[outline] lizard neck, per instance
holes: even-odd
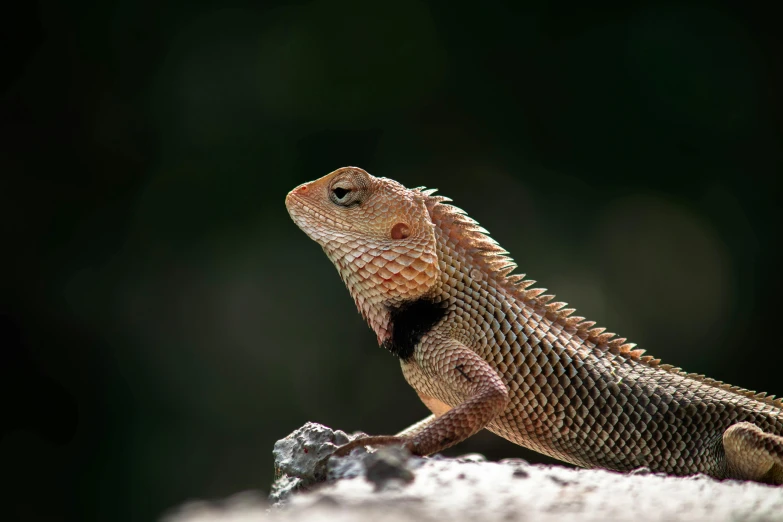
[[[390,322],[391,314],[389,309],[384,305],[385,296],[378,292],[368,292],[362,273],[358,271],[343,257],[333,259],[333,260],[361,315],[376,334],[380,346],[390,338]]]
[[[394,353],[413,351],[406,348],[392,348],[403,334],[393,328],[396,323],[406,324],[416,331],[422,330],[422,325],[432,321],[433,312],[425,310],[426,298],[418,305],[412,306],[431,293],[439,279],[439,272],[434,233],[428,229],[429,237],[405,243],[396,242],[370,247],[357,243],[356,248],[330,256],[353,298],[360,313],[376,334],[379,344],[388,348]],[[416,315],[422,315],[422,320],[416,319]],[[406,334],[405,338],[412,337]]]

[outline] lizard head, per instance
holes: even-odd
[[[438,280],[439,274],[434,227],[425,203],[426,196],[419,190],[411,190],[393,180],[375,177],[360,168],[345,166],[317,180],[299,185],[286,196],[286,206],[292,219],[308,236],[319,244],[336,267],[356,302],[359,309],[381,338],[384,325],[374,324],[382,321],[387,307],[418,299],[428,293]]]

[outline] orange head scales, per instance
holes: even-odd
[[[337,269],[355,301],[359,310],[378,336],[379,344],[389,337],[389,308],[413,301],[428,294],[438,281],[440,273],[438,265],[434,227],[425,203],[426,195],[415,189],[408,189],[394,180],[375,177],[358,167],[344,167],[316,180],[298,186],[286,196],[286,206],[293,221],[312,239],[320,245]]]

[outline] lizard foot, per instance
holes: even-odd
[[[400,445],[413,453],[415,453],[411,439],[405,437],[393,436],[370,436],[351,441],[339,447],[332,455],[333,456],[342,457],[347,455],[354,449],[358,447],[372,446]]]

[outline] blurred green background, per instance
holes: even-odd
[[[377,345],[330,263],[317,246],[292,224],[282,203],[290,188],[349,164],[412,186],[437,187],[484,225],[528,274],[586,315],[670,363],[750,388],[782,394],[779,302],[783,86],[778,17],[735,2],[646,3],[619,9],[539,2],[514,7],[491,3],[315,1],[290,2],[47,2],[19,4],[17,14],[3,16],[0,170],[0,397],[0,462],[4,511],[13,520],[150,520],[187,499],[214,499],[247,489],[268,490],[272,477],[272,443],[310,419],[350,431],[391,434],[428,413],[403,379],[396,360]],[[485,432],[451,451],[481,451],[491,457],[538,457]]]

